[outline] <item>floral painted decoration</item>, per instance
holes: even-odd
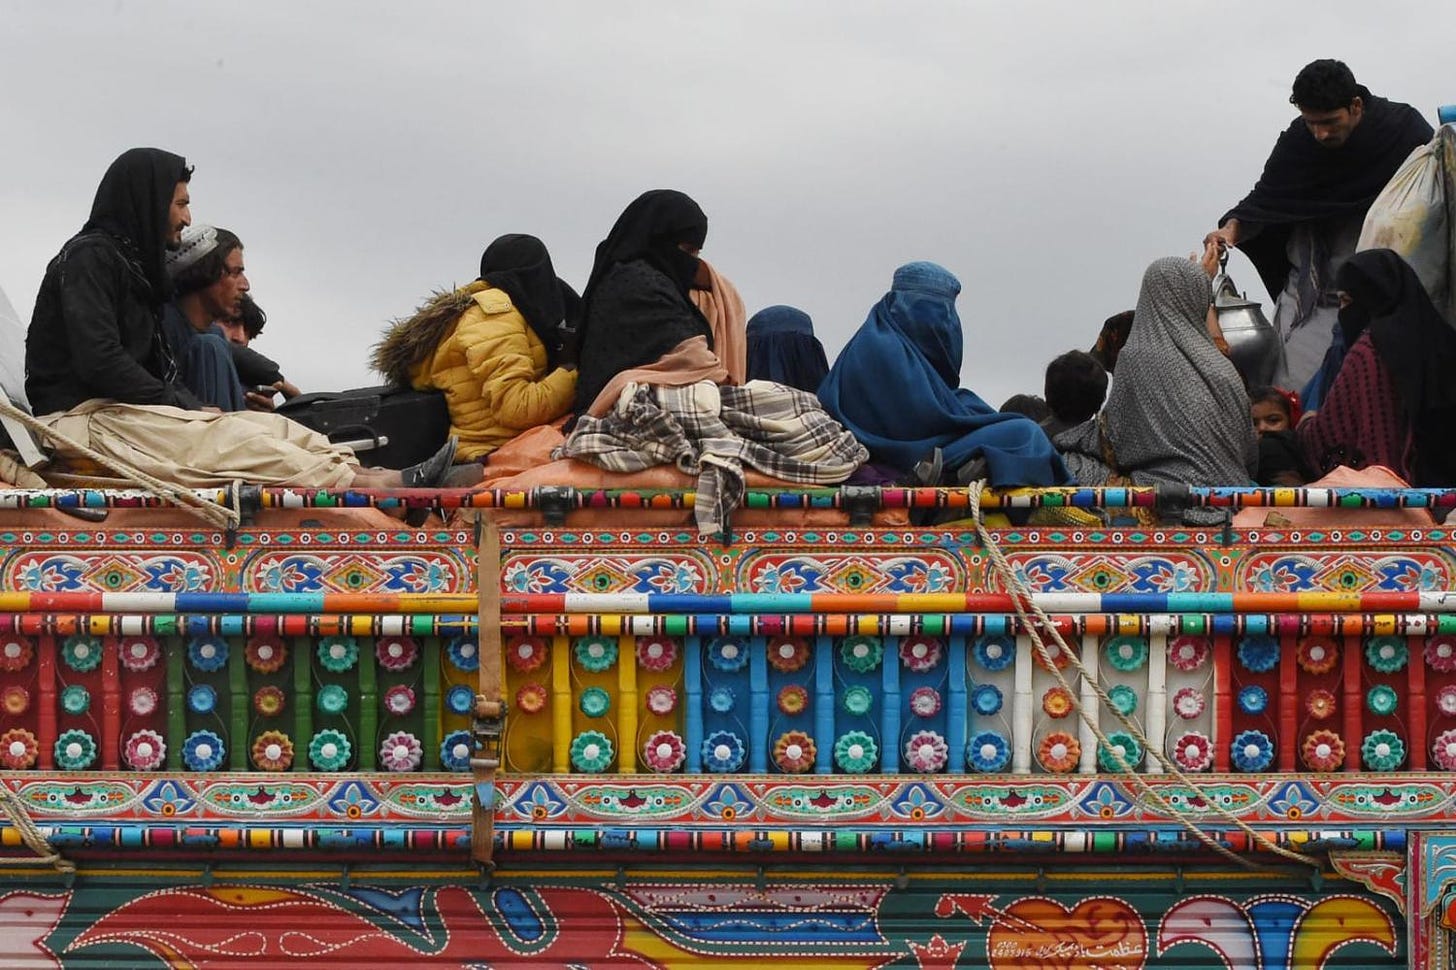
[[[741,670],[747,666],[749,659],[749,652],[744,642],[732,637],[718,637],[711,641],[708,648],[708,662],[713,669],[725,672],[732,672]]]
[[[970,693],[970,706],[976,714],[984,716],[994,715],[1002,709],[1004,701],[1003,693],[998,687],[992,684],[979,684]]]
[[[1203,713],[1206,707],[1206,698],[1202,691],[1195,687],[1185,686],[1175,692],[1172,701],[1173,710],[1178,717],[1187,720],[1195,719]]]
[[[520,686],[515,695],[515,704],[516,708],[526,714],[535,714],[545,710],[549,700],[549,694],[545,686],[539,683],[533,682]],[[651,700],[649,697],[649,708]]]
[[[1058,719],[1067,717],[1074,710],[1074,699],[1071,693],[1064,687],[1056,686],[1047,690],[1043,695],[1041,702],[1041,706],[1044,713],[1051,718]]]
[[[676,641],[666,637],[649,637],[638,639],[636,647],[637,662],[641,669],[659,672],[669,670],[677,660],[678,648]]]
[[[708,702],[710,709],[717,713],[724,714],[731,712],[736,705],[736,693],[731,687],[719,686],[710,691],[708,697]]]
[[[1133,737],[1125,732],[1114,732],[1107,735],[1108,745],[1099,745],[1097,755],[1098,764],[1105,771],[1122,773],[1125,769],[1115,756],[1119,752],[1129,768],[1135,769],[1141,764],[1144,754],[1142,747]]]
[[[440,758],[442,766],[445,770],[461,772],[468,771],[470,767],[470,762],[474,749],[474,743],[469,731],[458,730],[449,733],[442,740],[440,746]]]
[[[478,644],[474,638],[467,636],[460,636],[451,639],[446,646],[446,654],[452,666],[463,672],[473,672],[479,669],[479,652]],[[614,651],[616,641],[610,641]]]
[[[287,660],[288,648],[284,641],[273,637],[262,636],[250,638],[244,647],[244,658],[248,666],[260,673],[274,673],[281,669]]]
[[[217,698],[217,692],[212,686],[205,684],[198,684],[190,688],[187,694],[187,707],[195,713],[204,714],[212,712],[216,708]]]
[[[164,739],[155,731],[145,729],[132,733],[127,739],[123,747],[123,759],[130,768],[140,771],[153,771],[162,766],[167,748]]]
[[[61,708],[68,714],[73,715],[84,714],[90,707],[90,693],[84,686],[77,684],[67,685],[61,692],[60,697]]]
[[[1266,770],[1272,762],[1274,755],[1274,748],[1270,737],[1262,731],[1252,729],[1241,732],[1234,737],[1230,745],[1232,763],[1236,770],[1249,772]]]
[[[1042,645],[1051,661],[1050,667],[1043,659],[1041,652],[1033,648],[1032,655],[1037,666],[1045,671],[1053,669],[1060,670],[1065,669],[1070,663],[1070,658],[1060,645],[1054,642],[1046,642]]]
[[[921,686],[912,691],[909,700],[909,706],[912,713],[917,717],[926,718],[932,717],[940,711],[942,706],[942,699],[940,693],[935,687]]]
[[[1456,685],[1447,685],[1440,688],[1436,694],[1436,707],[1444,716],[1456,716]]]
[[[1395,712],[1399,703],[1399,697],[1395,689],[1388,685],[1380,684],[1372,687],[1366,694],[1366,706],[1370,713],[1379,716],[1389,716]]]
[[[275,730],[269,730],[261,733],[255,738],[251,748],[252,763],[258,770],[274,772],[286,771],[292,766],[295,754],[293,742],[287,733]]]
[[[1266,710],[1268,705],[1268,693],[1264,688],[1256,685],[1252,685],[1242,688],[1239,692],[1237,699],[1239,708],[1243,713],[1251,715],[1259,714]]]
[[[549,645],[546,639],[541,637],[522,637],[511,641],[504,651],[504,656],[511,669],[522,672],[530,672],[542,668],[549,658]]]
[[[1378,636],[1370,638],[1366,645],[1365,651],[1367,663],[1375,670],[1382,673],[1395,673],[1404,668],[1408,662],[1409,650],[1404,638],[1389,636]]]
[[[394,672],[406,671],[417,662],[419,655],[419,646],[413,638],[397,636],[377,638],[375,645],[375,653],[378,664],[382,669]]]
[[[924,730],[914,733],[906,742],[904,752],[906,766],[912,771],[920,773],[931,773],[943,770],[948,762],[949,748],[943,736],[933,730]]]
[[[1175,669],[1185,672],[1193,672],[1205,664],[1211,654],[1211,647],[1207,638],[1191,635],[1183,635],[1173,639],[1169,644],[1167,650],[1167,660]]]
[[[1068,773],[1074,770],[1079,764],[1081,752],[1080,741],[1070,733],[1063,731],[1054,731],[1048,733],[1041,741],[1037,749],[1037,758],[1040,765],[1048,772],[1059,774]]]
[[[1003,735],[995,731],[981,731],[971,737],[967,745],[967,760],[971,768],[978,772],[994,772],[1002,770],[1009,764],[1011,753],[1009,743]]]
[[[34,646],[26,639],[10,637],[0,647],[0,671],[14,672],[25,668],[32,661],[34,654]]]
[[[596,731],[586,731],[577,735],[570,745],[570,758],[573,765],[577,770],[586,773],[604,773],[611,765],[615,755],[613,743],[603,733]]]
[[[806,666],[811,656],[810,648],[807,639],[796,637],[790,638],[777,638],[769,641],[766,648],[767,661],[773,668],[782,672],[795,672]]]
[[[254,709],[260,716],[269,717],[276,716],[282,713],[286,706],[286,696],[281,688],[274,685],[264,685],[254,694],[252,703]]]
[[[183,762],[187,769],[193,771],[213,771],[220,767],[226,755],[226,748],[222,740],[216,733],[206,730],[198,730],[189,734],[183,742],[182,751]]]
[[[128,712],[134,716],[147,717],[158,709],[160,699],[157,691],[150,687],[135,687],[128,696]]]
[[[813,769],[817,755],[817,747],[813,739],[802,731],[788,731],[779,736],[773,746],[773,755],[776,766],[785,773],[796,774],[808,772]]]
[[[383,705],[386,712],[394,716],[405,716],[412,712],[416,705],[417,700],[415,692],[410,686],[401,684],[389,687],[383,694]]]
[[[450,687],[445,696],[445,705],[448,711],[457,715],[469,715],[475,708],[476,692],[472,687],[464,684],[457,684]]]
[[[1129,685],[1116,685],[1107,692],[1113,710],[1124,716],[1129,716],[1137,710],[1138,702],[1137,693]]]
[[[1104,648],[1104,655],[1107,661],[1114,669],[1124,672],[1131,672],[1139,670],[1147,663],[1149,648],[1147,640],[1140,637],[1124,636],[1117,636],[1108,640]]]
[[[702,740],[701,755],[704,769],[710,772],[720,773],[737,771],[742,765],[746,756],[746,745],[735,733],[727,731],[715,731]]]
[[[850,774],[863,774],[872,770],[878,760],[878,744],[871,736],[862,731],[852,730],[840,735],[835,742],[833,752],[834,761],[841,770]]]
[[[379,764],[384,770],[392,772],[408,772],[417,770],[422,765],[423,751],[419,738],[407,731],[396,731],[386,736],[381,743],[379,751]]]
[[[1313,719],[1324,720],[1334,715],[1337,705],[1337,699],[1333,692],[1324,688],[1315,688],[1308,693],[1305,702],[1305,709]],[[1453,692],[1453,701],[1456,701],[1456,692]]]
[[[119,658],[123,667],[129,671],[140,672],[153,668],[161,660],[161,645],[153,638],[130,638],[122,641],[119,647]]]
[[[807,708],[809,697],[806,688],[797,684],[790,684],[782,687],[778,692],[776,699],[776,706],[781,713],[792,716],[800,714]]]
[[[676,708],[678,699],[676,691],[671,687],[663,685],[657,685],[648,689],[645,699],[647,708],[651,713],[662,716],[672,713]]]
[[[335,673],[347,672],[357,666],[359,655],[359,648],[356,639],[350,636],[331,636],[320,639],[316,652],[319,662],[325,670]]]
[[[904,638],[900,644],[899,653],[902,664],[909,670],[915,672],[928,672],[938,666],[942,659],[944,650],[942,642],[938,639],[919,636]]]
[[[23,728],[12,728],[0,734],[0,765],[9,770],[25,770],[31,768],[37,761],[39,748],[37,739],[33,733]]]
[[[352,745],[348,737],[341,732],[334,729],[325,729],[315,733],[309,744],[309,762],[319,771],[332,772],[341,770],[347,766],[352,755]]]
[[[1212,743],[1206,735],[1198,731],[1186,731],[1174,741],[1171,752],[1175,761],[1182,770],[1193,771],[1203,771],[1211,767],[1213,755]]]
[[[1406,751],[1404,741],[1392,731],[1382,729],[1374,731],[1367,735],[1361,745],[1362,760],[1366,768],[1373,771],[1392,771],[1398,768],[1405,760]]]
[[[1427,640],[1424,649],[1424,655],[1426,662],[1431,669],[1444,673],[1456,672],[1456,637],[1445,635],[1432,637]]]
[[[879,637],[859,636],[852,636],[844,639],[840,651],[841,660],[848,669],[857,673],[869,673],[878,668],[883,660],[884,650],[882,641]]]
[[[853,716],[865,716],[869,713],[873,705],[873,695],[869,689],[859,684],[848,688],[844,693],[841,699],[841,703],[845,712]]]
[[[1333,640],[1315,637],[1303,639],[1299,644],[1296,659],[1299,667],[1308,673],[1318,675],[1328,673],[1336,668],[1339,658],[1339,648]]]
[[[1442,770],[1451,771],[1456,771],[1456,729],[1448,729],[1437,736],[1432,745],[1432,755],[1435,762]],[[0,737],[0,748],[3,748],[3,737]]]
[[[1258,673],[1272,671],[1279,663],[1279,643],[1273,637],[1264,635],[1248,635],[1240,641],[1237,652],[1239,662],[1247,670]]]
[[[582,691],[578,699],[578,705],[580,710],[585,716],[594,718],[604,716],[611,708],[611,696],[607,691],[599,687],[590,687]]]
[[[997,672],[1008,668],[1014,662],[1016,649],[1012,639],[1003,635],[986,635],[976,639],[972,652],[977,663],[988,671]]]
[[[79,672],[88,672],[96,669],[102,661],[102,646],[99,640],[85,635],[74,635],[66,638],[61,648],[61,657],[66,666]]]
[[[675,731],[663,730],[652,734],[643,745],[643,760],[654,771],[666,773],[677,771],[685,762],[686,750],[683,739]]]
[[[188,662],[196,669],[203,672],[216,672],[224,669],[228,661],[230,651],[227,641],[220,637],[199,636],[190,640],[187,649]]]
[[[11,717],[17,717],[25,713],[30,707],[30,695],[27,689],[17,684],[6,686],[0,693],[0,711]]]
[[[1301,745],[1301,754],[1304,762],[1312,771],[1327,772],[1339,770],[1345,763],[1346,748],[1342,738],[1332,730],[1320,729],[1307,735]]]
[[[327,715],[339,715],[344,713],[348,707],[349,699],[348,691],[342,686],[338,684],[327,684],[320,689],[316,696],[316,704],[319,711]]]

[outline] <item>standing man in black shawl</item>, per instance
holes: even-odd
[[[1412,106],[1373,96],[1341,61],[1322,58],[1304,67],[1294,80],[1290,101],[1301,113],[1280,136],[1253,191],[1220,219],[1219,228],[1204,239],[1242,248],[1254,263],[1276,306],[1274,322],[1283,342],[1283,359],[1274,379],[1278,385],[1299,391],[1313,377],[1331,343],[1338,308],[1332,285],[1337,265],[1353,254],[1368,207],[1413,149],[1431,140],[1433,129]]]

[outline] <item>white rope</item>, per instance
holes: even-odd
[[[24,806],[7,785],[0,783],[0,811],[16,828],[23,842],[42,862],[50,865],[62,873],[74,873],[77,867],[49,843],[40,831]],[[36,860],[23,857],[0,857],[0,867],[32,866]]]

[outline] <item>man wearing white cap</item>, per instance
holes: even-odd
[[[248,404],[228,343],[215,322],[235,316],[248,287],[241,240],[230,231],[207,225],[192,225],[183,231],[179,247],[167,253],[166,268],[176,296],[163,310],[161,327],[178,365],[178,379],[205,404],[226,411],[244,410]]]

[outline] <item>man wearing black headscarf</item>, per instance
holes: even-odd
[[[1332,283],[1335,268],[1354,252],[1367,209],[1413,149],[1431,139],[1432,128],[1412,106],[1373,96],[1341,61],[1325,59],[1311,62],[1296,76],[1290,100],[1301,113],[1280,136],[1257,183],[1248,195],[1220,219],[1220,228],[1204,239],[1238,247],[1251,258],[1276,305],[1275,323],[1283,342],[1283,360],[1275,376],[1276,385],[1301,390],[1317,370],[1332,339],[1336,307]]]
[[[49,264],[40,289],[26,341],[26,393],[36,414],[65,411],[88,399],[107,398],[134,404],[167,404],[192,410],[203,405],[176,380],[176,366],[159,331],[160,310],[172,291],[164,266],[165,250],[178,244],[182,230],[190,223],[188,184],[191,173],[183,157],[155,148],[136,148],[123,153],[109,167],[98,188],[88,221]]]

